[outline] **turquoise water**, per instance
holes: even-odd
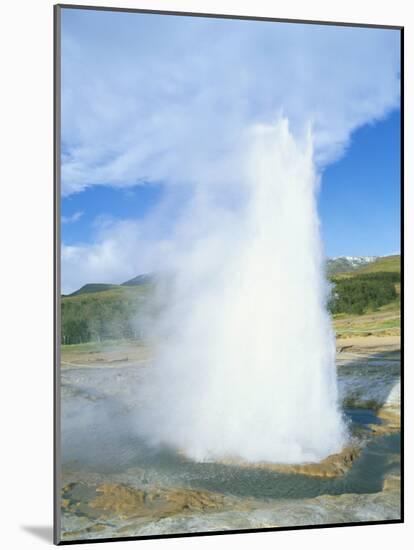
[[[251,497],[263,499],[298,498],[309,498],[324,494],[338,495],[344,493],[372,493],[381,491],[384,476],[396,467],[391,460],[400,450],[400,434],[394,434],[386,436],[377,437],[368,443],[361,454],[347,474],[334,478],[320,478],[296,474],[282,474],[277,472],[212,463],[198,463],[181,459],[172,453],[158,453],[138,461],[133,465],[144,467],[146,471],[146,479],[148,483],[161,483],[214,491],[238,497]]]
[[[392,434],[387,436],[375,437],[367,442],[361,454],[347,474],[334,478],[320,478],[297,474],[284,474],[261,469],[247,468],[217,463],[199,463],[188,460],[174,452],[167,450],[151,449],[136,439],[128,437],[119,439],[115,447],[107,441],[108,446],[99,455],[95,453],[90,457],[83,455],[81,460],[75,460],[65,465],[71,469],[103,473],[108,475],[125,472],[130,469],[137,472],[135,481],[141,485],[179,486],[214,491],[241,498],[251,497],[261,499],[300,498],[308,498],[326,494],[336,495],[344,493],[373,493],[381,491],[384,477],[387,473],[396,468],[394,457],[400,453],[400,434]],[[374,412],[366,409],[352,409],[346,413],[353,429],[358,430],[369,424],[379,422]]]
[[[183,478],[193,487],[222,492],[239,497],[250,497],[270,499],[291,498],[309,498],[324,494],[338,495],[344,493],[372,493],[381,491],[384,475],[394,467],[390,464],[390,455],[399,453],[400,438],[398,434],[378,438],[369,443],[351,469],[346,475],[334,478],[319,478],[295,474],[282,474],[275,472],[209,465],[191,467],[182,473]]]

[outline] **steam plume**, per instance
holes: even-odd
[[[301,139],[292,136],[286,119],[281,118],[272,126],[256,126],[250,133],[245,167],[246,177],[240,184],[239,195],[243,197],[242,204],[235,208],[220,206],[216,191],[201,186],[176,235],[176,253],[168,259],[173,272],[163,294],[166,304],[154,334],[157,350],[156,364],[147,387],[149,401],[140,419],[141,428],[153,442],[172,445],[194,460],[213,460],[230,457],[253,461],[267,461],[289,463],[319,460],[340,449],[347,435],[337,403],[334,337],[326,307],[327,286],[324,279],[323,260],[315,195],[318,181],[314,168],[311,132]]]

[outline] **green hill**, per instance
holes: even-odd
[[[362,266],[355,271],[354,274],[365,273],[388,272],[392,272],[401,273],[401,255],[392,255],[390,256],[382,257],[364,266]]]
[[[143,285],[149,283],[151,283],[154,277],[150,274],[141,274],[123,283],[122,282],[122,286],[138,286]]]
[[[81,288],[74,292],[68,295],[67,296],[71,297],[83,294],[87,294],[105,291],[108,290],[115,288],[120,285],[109,284],[103,283],[92,283],[82,286]]]
[[[142,337],[142,321],[150,311],[150,299],[152,287],[149,283],[136,286],[102,285],[101,290],[95,285],[84,285],[94,290],[79,291],[69,296],[62,297],[61,306],[61,336],[63,344],[78,344],[86,342],[130,338],[138,339]]]

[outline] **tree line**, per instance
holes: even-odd
[[[62,299],[61,310],[61,344],[77,344],[89,342],[122,339],[141,339],[145,337],[145,323],[150,322],[151,315],[157,314],[151,302],[151,290],[141,287],[142,291],[104,292]],[[328,306],[332,314],[340,313],[361,314],[368,310],[374,310],[396,299],[397,295],[394,285],[400,281],[400,274],[396,272],[378,272],[355,275],[347,278],[331,276],[332,288]]]
[[[143,326],[142,322],[146,308],[146,299],[140,295],[135,296],[126,292],[110,296],[85,295],[83,299],[63,299],[61,305],[61,344],[78,344],[87,342],[120,339],[140,339],[143,335]]]
[[[333,286],[329,303],[329,309],[334,314],[342,313],[357,314],[362,314],[368,310],[372,311],[391,302],[397,298],[397,293],[395,287],[396,283],[400,282],[400,274],[396,272],[378,272],[355,275],[348,278],[338,278],[334,277],[331,279]]]

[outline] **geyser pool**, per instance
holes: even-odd
[[[274,126],[257,126],[251,131],[246,159],[246,180],[240,184],[241,205],[232,210],[219,204],[217,190],[200,189],[176,235],[178,252],[169,266],[171,277],[162,295],[166,299],[153,336],[157,352],[155,365],[146,389],[147,401],[139,418],[140,430],[153,444],[169,444],[194,460],[205,461],[231,457],[244,460],[289,463],[317,461],[341,449],[346,439],[346,429],[337,400],[334,336],[326,306],[327,293],[316,203],[318,179],[314,168],[311,131],[301,140],[291,134],[287,119],[280,119]]]

